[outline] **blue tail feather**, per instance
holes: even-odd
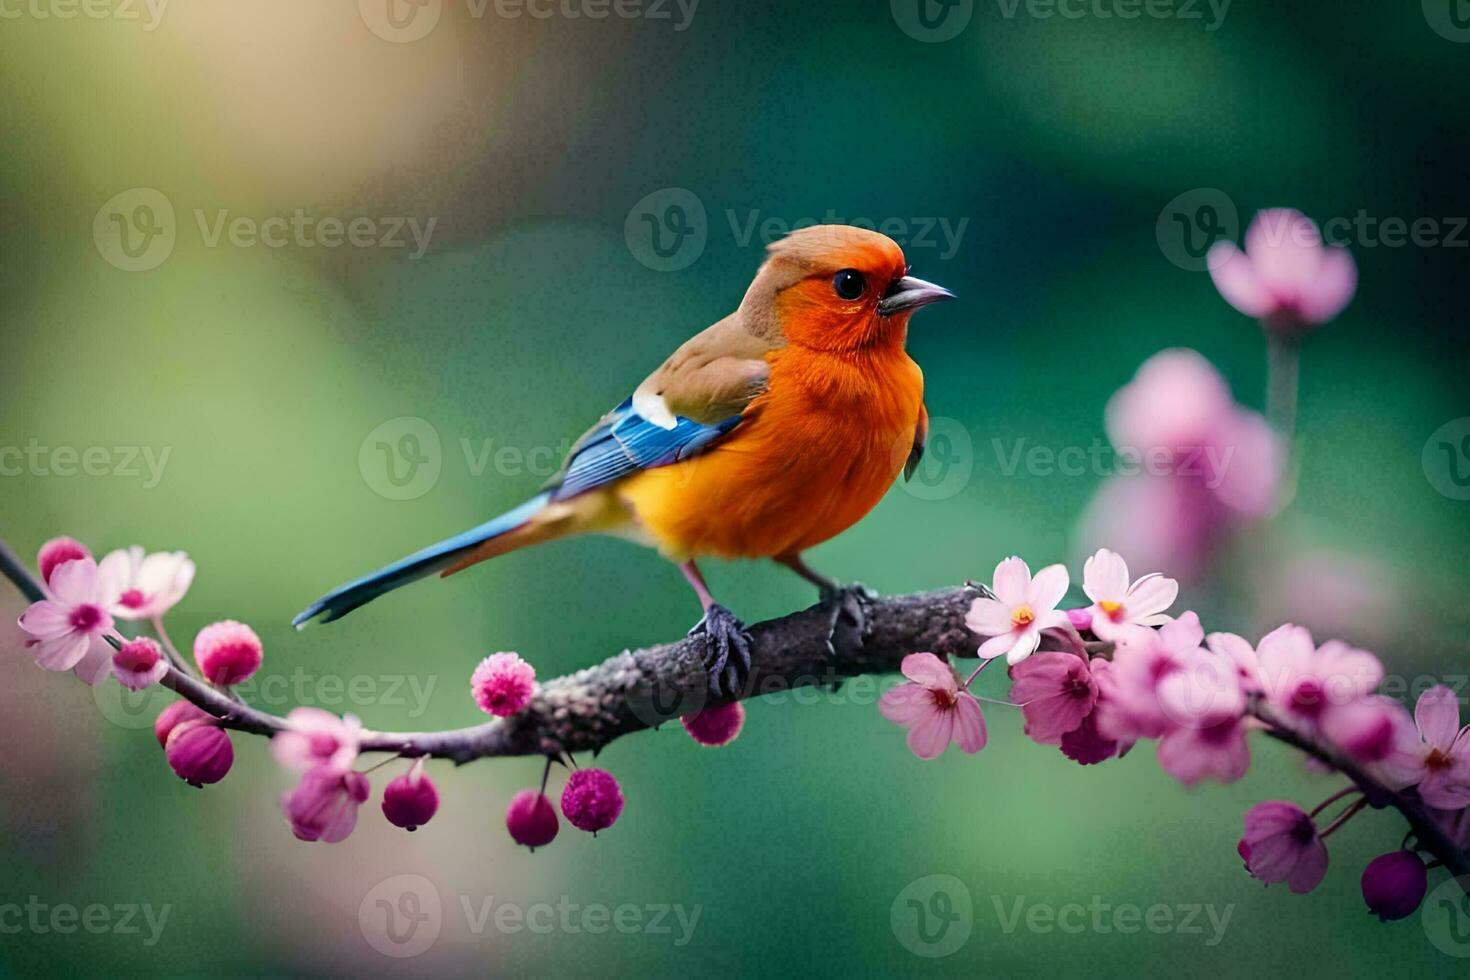
[[[419,551],[379,570],[339,587],[318,600],[292,620],[292,625],[299,629],[316,617],[322,616],[321,623],[332,622],[383,594],[446,568],[465,552],[486,541],[519,527],[542,509],[551,498],[551,492],[544,492],[486,523]]]

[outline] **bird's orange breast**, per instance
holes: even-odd
[[[922,405],[922,374],[899,342],[841,353],[819,352],[791,345],[766,356],[772,368],[768,391],[749,405],[739,426],[712,449],[685,462],[645,471],[619,484],[615,490],[641,528],[670,557],[775,557],[809,548],[842,532],[870,512],[892,484],[908,459]]]

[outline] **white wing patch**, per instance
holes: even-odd
[[[632,409],[648,421],[666,430],[673,430],[677,424],[677,420],[664,398],[660,395],[649,392],[636,392],[632,399]]]

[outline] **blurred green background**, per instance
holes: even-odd
[[[928,407],[951,437],[950,466],[890,495],[869,519],[812,555],[819,568],[894,593],[982,578],[1011,552],[1039,564],[1076,557],[1075,523],[1102,478],[1006,474],[994,445],[1087,446],[1102,437],[1105,400],[1157,349],[1190,345],[1218,364],[1242,402],[1260,408],[1265,357],[1258,329],[1219,299],[1206,273],[1179,268],[1155,227],[1168,202],[1197,188],[1220,188],[1240,211],[1295,205],[1313,216],[1450,220],[1470,213],[1463,88],[1470,50],[1435,5],[1235,2],[1223,13],[1180,1],[1170,17],[1121,18],[1106,0],[1075,18],[993,0],[958,3],[931,32],[910,0],[798,5],[726,0],[629,6],[603,19],[471,2],[352,0],[91,4],[33,0],[4,6],[0,111],[0,447],[47,447],[0,478],[0,534],[23,554],[65,532],[102,551],[135,543],[190,552],[200,573],[170,624],[181,643],[218,617],[251,622],[267,646],[256,704],[281,713],[297,702],[356,712],[377,729],[474,724],[467,676],[485,652],[518,649],[547,678],[683,632],[698,612],[680,577],[653,554],[610,539],[562,542],[396,594],[334,626],[294,634],[289,617],[327,588],[520,502],[547,476],[549,460],[688,335],[732,309],[761,258],[765,219],[900,221],[913,270],[963,297],[916,317],[909,350],[925,370]],[[0,902],[171,906],[160,936],[25,929],[0,941],[0,971],[135,974],[675,974],[1132,975],[1143,969],[1368,976],[1454,968],[1413,919],[1378,926],[1357,895],[1361,866],[1400,841],[1396,818],[1369,813],[1334,838],[1328,881],[1307,898],[1247,878],[1234,851],[1242,810],[1262,798],[1314,803],[1337,785],[1268,743],[1243,782],[1184,791],[1141,750],[1087,770],[1025,740],[1015,711],[988,706],[992,744],[979,756],[916,762],[866,689],[751,706],[744,735],[727,750],[701,750],[675,727],[618,741],[600,757],[628,794],[623,820],[597,839],[572,831],[532,856],[504,834],[504,805],[541,775],[537,759],[431,766],[445,801],[433,825],[409,836],[382,821],[374,797],[352,839],[335,847],[296,842],[277,806],[289,782],[259,740],[236,736],[235,772],[202,793],[172,777],[147,727],[156,710],[36,669],[7,625],[0,691],[8,747],[0,764]],[[1357,300],[1304,351],[1298,496],[1286,514],[1242,538],[1182,600],[1214,627],[1253,635],[1288,618],[1374,647],[1408,686],[1434,672],[1464,678],[1470,504],[1437,493],[1420,456],[1435,429],[1467,413],[1463,283],[1468,233],[1453,248],[1349,241],[1362,273]],[[1232,907],[1224,935],[1198,934],[1004,928],[1015,905],[1079,903]],[[656,932],[504,931],[478,917],[492,903],[699,908],[692,939]],[[973,904],[969,939],[944,959],[912,954],[889,921],[909,884],[934,873],[956,875]],[[359,920],[394,875],[421,875],[440,898],[439,939],[413,961],[381,956]],[[772,566],[712,564],[714,589],[751,621],[809,604],[809,589]],[[421,418],[438,440],[437,477],[400,491],[388,480],[370,434],[398,436]],[[639,222],[693,196],[692,235],[669,260],[653,254]],[[109,449],[99,472],[57,475],[57,447]],[[324,218],[366,219],[359,243],[327,247],[314,237]],[[245,236],[300,211],[305,232],[274,248]],[[6,587],[0,609],[11,624],[24,603]],[[165,462],[156,481],[129,446]],[[406,222],[433,233],[419,256]]]

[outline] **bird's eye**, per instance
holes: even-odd
[[[833,279],[833,288],[837,295],[844,300],[855,300],[862,296],[866,288],[866,280],[862,273],[854,269],[845,269],[838,272]]]

